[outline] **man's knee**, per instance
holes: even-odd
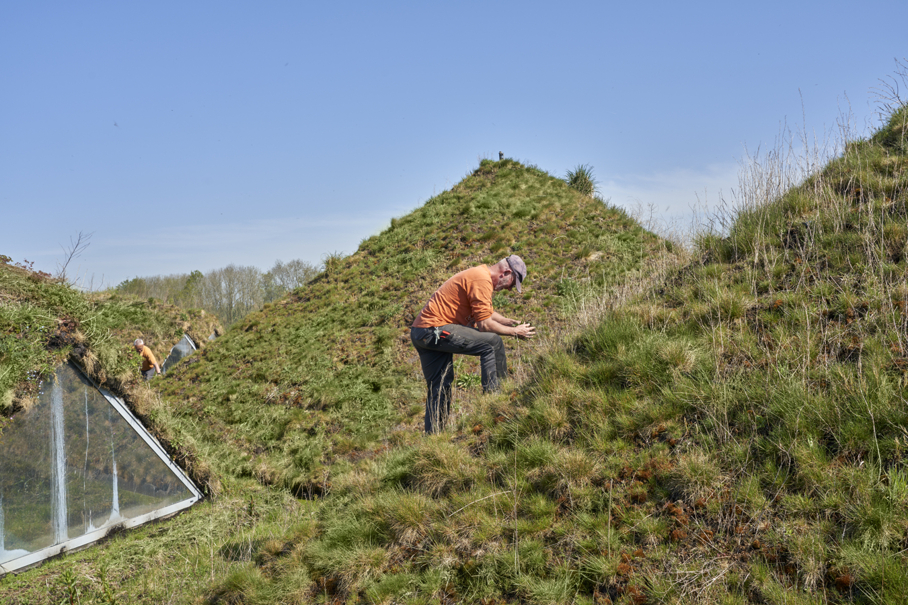
[[[496,365],[500,366],[506,362],[506,349],[500,336],[496,335],[494,339],[490,339],[488,352],[495,358]]]
[[[488,332],[484,332],[477,338],[475,343],[478,348],[490,351],[494,351],[496,352],[504,349],[503,340],[498,334]]]
[[[504,345],[503,340],[500,335],[494,333],[494,339],[492,339],[492,344],[496,351],[504,351]]]

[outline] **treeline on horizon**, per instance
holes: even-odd
[[[216,315],[225,327],[237,322],[248,314],[306,284],[322,271],[322,267],[297,259],[286,262],[277,260],[271,269],[264,272],[253,266],[230,265],[203,273],[197,270],[190,273],[139,277],[124,281],[113,288],[113,292],[145,299],[153,298],[184,308],[199,308]]]

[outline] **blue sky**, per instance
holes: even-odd
[[[683,217],[697,204],[729,194],[746,151],[774,145],[784,125],[825,139],[847,113],[861,133],[876,124],[873,90],[907,54],[900,24],[908,23],[908,3],[903,1],[715,2],[331,2],[38,2],[3,2],[0,14],[0,253],[53,273],[67,243],[79,232],[94,232],[90,246],[74,264],[85,285],[114,285],[130,277],[211,270],[232,263],[268,269],[277,259],[318,261],[328,252],[353,252],[361,241],[462,179],[484,158],[498,159],[498,152],[558,176],[580,164],[592,165],[603,196],[620,206],[652,208],[657,217]]]

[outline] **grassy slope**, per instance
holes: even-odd
[[[550,335],[565,328],[560,310],[592,291],[602,292],[623,280],[628,272],[649,270],[643,264],[662,244],[621,213],[567,188],[563,182],[538,170],[508,161],[485,162],[462,182],[367,241],[351,257],[329,259],[325,274],[307,287],[253,315],[200,354],[185,361],[155,385],[164,395],[147,418],[173,438],[172,445],[189,449],[213,467],[224,488],[220,498],[203,504],[160,531],[146,528],[119,537],[115,548],[98,549],[77,555],[84,584],[99,587],[98,570],[107,565],[114,579],[132,588],[132,599],[153,602],[174,590],[186,600],[213,581],[213,594],[227,593],[250,572],[253,583],[261,573],[248,570],[248,561],[261,547],[283,553],[291,544],[321,531],[310,515],[346,504],[346,494],[333,486],[359,475],[361,467],[386,456],[386,451],[420,442],[423,384],[418,362],[407,337],[407,326],[432,291],[452,272],[483,262],[493,262],[513,251],[522,254],[530,269],[523,298],[517,301],[508,293],[495,298],[496,309],[537,324]],[[457,370],[462,379],[459,403],[462,414],[478,398],[474,363],[463,363]],[[302,583],[291,592],[309,596],[319,585],[304,567],[279,575],[284,582],[294,577]],[[123,558],[136,559],[161,571],[129,581]],[[27,573],[20,580],[6,579],[12,599],[32,599]],[[64,562],[55,562],[33,574],[49,573],[62,591]],[[512,350],[512,366],[520,373],[533,353],[526,345],[520,353]],[[193,589],[173,557],[192,561],[196,581]],[[175,546],[171,535],[194,536],[187,545]],[[238,532],[249,542],[230,546]],[[321,495],[316,503],[304,499]]]
[[[358,469],[335,487],[334,498],[346,504],[321,512],[315,537],[293,544],[287,559],[321,584],[323,597],[372,602],[474,602],[903,603],[908,587],[908,481],[905,465],[908,323],[908,160],[904,108],[871,140],[849,144],[845,155],[778,199],[761,199],[740,212],[728,237],[706,236],[700,243],[700,256],[647,295],[609,311],[566,347],[539,360],[525,390],[479,401],[454,433],[396,449]],[[752,173],[754,192],[778,190],[778,166]],[[267,571],[249,586],[250,600],[285,581],[285,575]]]
[[[904,470],[908,341],[908,163],[903,109],[871,140],[849,144],[846,154],[777,199],[759,199],[739,212],[729,237],[703,237],[697,258],[649,294],[609,311],[566,345],[537,360],[523,389],[472,400],[452,431],[439,437],[394,441],[391,450],[353,458],[334,476],[326,505],[251,553],[249,563],[213,585],[212,599],[266,602],[278,595],[321,602],[493,602],[902,603],[908,588],[908,472]],[[779,190],[779,171],[772,166],[752,173],[754,192]]]
[[[604,210],[602,225],[616,224],[614,233],[574,241],[560,219],[590,224],[554,182],[530,169],[487,162],[465,181],[364,244],[356,256],[330,263],[325,277],[307,291],[264,310],[166,382],[168,413],[158,420],[197,445],[225,483],[223,493],[170,523],[118,536],[107,545],[0,583],[14,603],[40,600],[32,585],[45,579],[62,595],[61,569],[74,569],[85,588],[100,593],[99,570],[106,565],[130,601],[269,602],[902,603],[908,588],[908,472],[904,471],[908,348],[908,151],[904,108],[871,140],[851,143],[843,156],[780,197],[759,197],[759,191],[780,191],[779,171],[770,165],[749,175],[755,202],[739,212],[728,237],[706,236],[699,242],[697,258],[630,303],[614,305],[563,343],[519,363],[523,381],[496,397],[459,393],[460,414],[449,432],[432,438],[417,437],[421,383],[402,329],[413,310],[452,269],[505,255],[509,245],[528,259],[534,295],[520,306],[531,320],[547,324],[556,293],[571,294],[586,271],[581,259],[603,250],[625,261],[618,269],[631,269],[642,246],[625,239],[640,231]],[[529,232],[506,243],[486,212],[505,204]],[[533,258],[534,246],[566,250],[563,256]],[[138,577],[125,570],[132,564],[151,568]],[[458,253],[466,256],[458,266],[446,266]]]

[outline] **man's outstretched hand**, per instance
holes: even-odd
[[[519,338],[531,338],[535,336],[535,328],[528,323],[523,323],[514,327],[515,330],[514,335]]]

